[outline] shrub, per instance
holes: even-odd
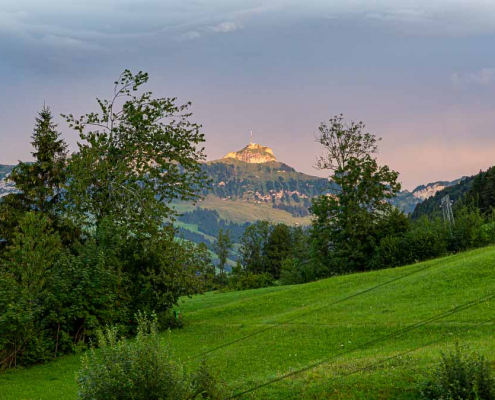
[[[490,222],[481,226],[480,231],[481,238],[483,243],[486,244],[491,244],[495,243],[495,222]]]
[[[283,260],[281,266],[281,273],[280,280],[281,284],[286,285],[296,284],[304,282],[303,280],[299,266],[297,262],[292,256]]]
[[[438,257],[445,255],[447,252],[447,243],[448,231],[443,222],[438,219],[432,221],[424,218],[415,224],[412,228],[404,237],[402,244],[403,257],[402,262],[406,264]]]
[[[268,273],[258,274],[244,273],[232,274],[230,278],[228,289],[231,290],[240,290],[257,289],[271,286],[274,284],[273,277]]]
[[[370,264],[372,269],[389,268],[396,267],[404,264],[404,257],[402,245],[404,240],[402,237],[394,236],[386,236],[380,241],[380,245],[375,249],[375,253],[372,260]]]
[[[224,386],[210,370],[204,359],[196,373],[190,374],[175,357],[168,342],[162,343],[158,334],[158,324],[157,317],[153,314],[151,319],[140,313],[136,317],[138,324],[138,332],[135,340],[119,339],[116,328],[108,327],[97,332],[97,339],[99,350],[93,348],[83,356],[82,367],[77,377],[77,382],[79,386],[79,399],[199,399],[203,398],[214,399],[224,398],[226,394]]]
[[[465,206],[456,211],[455,216],[455,223],[452,227],[449,243],[449,250],[454,252],[463,251],[470,248],[479,247],[488,244],[488,242],[483,236],[483,232],[482,227],[484,223],[484,219],[479,209],[471,209]]]
[[[479,400],[477,399],[490,400],[495,399],[495,379],[489,361],[477,353],[469,354],[464,353],[462,348],[457,344],[454,350],[447,354],[442,354],[442,359],[430,378],[424,385],[421,392],[424,399],[453,399]]]
[[[203,358],[196,372],[192,376],[192,399],[222,399],[229,397],[225,383],[220,380],[215,372],[208,365],[206,358]]]

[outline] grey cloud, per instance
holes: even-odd
[[[380,12],[371,12],[366,14],[365,18],[384,21],[392,21],[415,22],[424,22],[428,21],[432,19],[432,15],[425,9],[411,8],[409,9],[399,9]]]
[[[188,31],[178,35],[176,38],[177,41],[189,41],[198,39],[202,36],[201,35],[198,31]]]
[[[210,30],[217,33],[226,33],[233,32],[235,31],[243,28],[243,25],[232,21],[226,21],[218,24],[214,26],[210,27]]]
[[[231,21],[224,21],[212,26],[201,27],[195,30],[186,31],[176,36],[176,40],[181,41],[189,41],[198,39],[203,36],[209,34],[224,34],[234,32],[238,30],[243,29],[243,25],[239,23]]]

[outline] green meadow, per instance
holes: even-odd
[[[418,387],[438,361],[441,352],[449,349],[458,341],[471,350],[478,351],[495,361],[494,325],[490,321],[495,319],[495,299],[485,300],[495,293],[495,246],[399,268],[335,277],[308,284],[226,293],[213,292],[183,300],[179,306],[184,317],[184,327],[163,335],[163,341],[170,340],[177,356],[193,368],[204,353],[235,395],[264,384],[268,385],[238,397],[261,399],[318,399],[322,398],[343,399],[401,399],[416,398]],[[77,399],[77,387],[74,377],[80,366],[80,355],[72,355],[38,366],[0,374],[0,399]],[[314,363],[319,365],[299,372]]]

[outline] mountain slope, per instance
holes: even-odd
[[[291,167],[276,160],[272,149],[254,143],[250,144],[240,151],[230,153],[222,159],[206,163],[204,167],[212,182],[211,186],[204,194],[212,194],[224,200],[241,201],[254,204],[265,203],[269,204],[273,207],[285,210],[297,217],[303,217],[309,215],[308,209],[314,196],[320,195],[329,191],[330,187],[328,179],[313,176],[297,172]],[[418,186],[412,191],[402,191],[390,202],[406,213],[412,213],[417,205],[447,187],[455,185],[465,178],[461,178],[453,181],[440,181]],[[261,156],[266,157],[266,161],[260,161]]]
[[[440,207],[442,198],[448,195],[453,202],[457,202],[463,198],[471,188],[475,176],[467,177],[457,182],[457,184],[447,187],[438,192],[433,196],[426,199],[421,203],[417,205],[412,214],[412,218],[415,219],[419,218],[424,215],[432,216],[441,215],[441,209]]]
[[[271,161],[263,163],[249,163],[229,158],[206,163],[204,167],[212,182],[209,188],[205,190],[204,194],[212,194],[223,200],[238,201],[256,204],[266,203],[275,209],[284,210],[297,217],[303,217],[309,215],[308,209],[311,204],[311,198],[325,192],[329,188],[327,179],[312,176],[298,172],[286,164],[275,161]]]
[[[181,301],[180,307],[186,326],[164,335],[164,341],[170,340],[175,353],[190,366],[200,362],[202,352],[219,347],[207,355],[208,360],[235,393],[257,386],[288,373],[325,360],[329,362],[269,385],[241,398],[272,399],[350,398],[371,399],[405,399],[417,398],[417,386],[439,361],[441,351],[450,350],[458,340],[470,350],[478,350],[490,360],[495,360],[495,342],[493,338],[494,323],[480,325],[495,317],[495,306],[487,301],[430,322],[426,321],[465,304],[495,293],[495,247],[490,247],[424,263],[398,268],[331,278],[308,284],[226,293],[213,292]],[[0,392],[5,399],[31,398],[50,399],[55,398],[76,399],[78,389],[73,375],[80,367],[80,356],[74,354],[44,365],[0,375]],[[358,369],[373,366],[362,372]]]
[[[6,180],[7,177],[13,169],[15,167],[11,165],[4,165],[0,164],[0,198],[10,193],[14,192],[14,186],[12,183],[8,183]]]
[[[451,181],[439,181],[418,186],[412,192],[405,190],[401,192],[390,202],[407,214],[412,214],[414,211],[417,205],[434,196],[439,192],[449,187],[456,185],[468,177],[464,177]]]

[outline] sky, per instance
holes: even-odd
[[[278,159],[303,172],[325,177],[325,171],[314,170],[315,160],[322,150],[314,139],[320,123],[341,112],[347,120],[365,121],[367,131],[381,137],[379,161],[398,171],[404,188],[411,189],[420,184],[470,175],[495,164],[495,0],[304,0],[71,0],[0,0],[0,165],[30,159],[30,139],[36,114],[45,103],[50,105],[65,139],[75,151],[78,135],[67,127],[60,113],[80,115],[97,110],[96,98],[110,98],[114,81],[124,69],[149,72],[150,79],[146,89],[161,97],[177,97],[179,103],[192,102],[193,121],[202,124],[206,139],[206,151],[209,161],[246,146],[251,130],[255,142],[272,147]]]

